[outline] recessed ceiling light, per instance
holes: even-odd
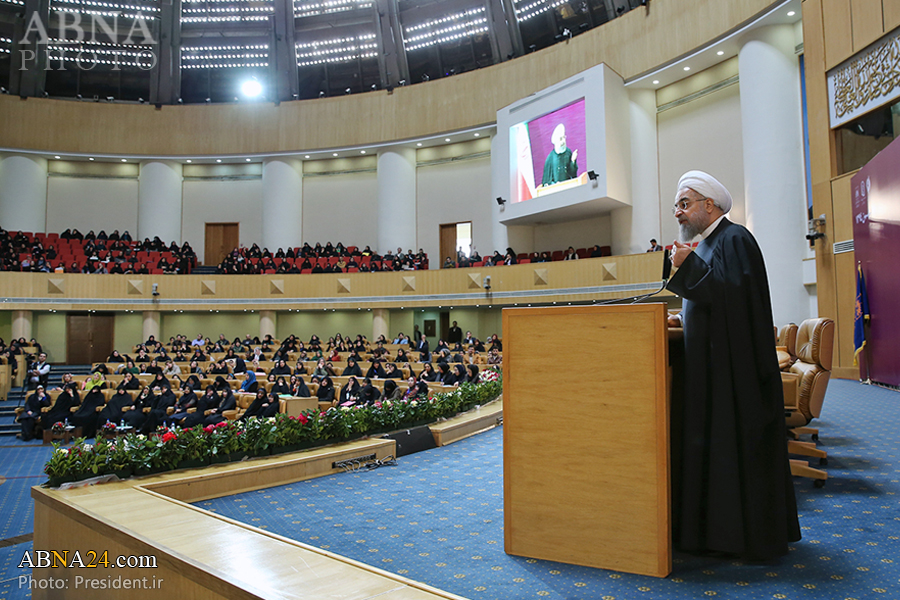
[[[223,161],[220,159],[216,159],[217,164],[218,163],[220,163]]]
[[[310,158],[310,155],[304,155],[306,156],[303,158],[308,159]]]
[[[62,157],[58,156],[54,156],[55,159],[59,159]]]
[[[686,66],[682,69],[685,71],[690,71],[690,67],[688,66]]]
[[[333,153],[333,156],[336,157],[338,156],[338,153]]]
[[[89,161],[93,161],[95,160],[92,156],[91,158],[90,156]]]
[[[188,163],[192,163],[192,160],[190,159],[188,159],[184,162]]]
[[[717,52],[717,55],[720,56],[724,55],[724,51],[721,50]]]
[[[480,137],[480,133],[476,133],[478,132],[474,133],[474,137]]]
[[[121,163],[122,161],[123,163],[127,162],[127,159],[123,159],[125,158],[121,159]]]
[[[422,143],[417,143],[416,145],[417,147],[421,147],[422,145]]]
[[[788,17],[792,17],[796,14],[795,11],[789,11],[787,14]]]
[[[659,80],[654,80],[653,79],[652,84],[657,85],[660,83]]]
[[[445,138],[445,142],[449,142],[452,140],[449,138]]]
[[[244,159],[247,161],[245,162],[251,162],[251,159],[249,158]]]
[[[366,151],[364,150],[362,150],[361,149],[360,154],[366,154]]]

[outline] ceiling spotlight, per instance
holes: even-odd
[[[112,96],[107,96],[106,99],[108,102],[112,102],[116,99]]]
[[[426,73],[425,72],[422,76],[422,81],[425,82],[429,81],[430,80],[430,76]]]
[[[144,104],[146,102],[144,98],[139,98],[138,101],[140,104]]]
[[[449,142],[452,140],[449,138],[445,138],[445,142]]]
[[[404,78],[397,83],[401,86],[406,86],[407,84],[407,82]]]
[[[220,159],[216,159],[216,163],[220,163],[223,161]]]
[[[61,157],[57,155],[58,156],[54,156],[54,159],[60,159]]]
[[[690,67],[688,66],[686,66],[682,68],[684,69],[682,70],[686,71],[690,71]]]
[[[251,162],[251,158],[246,158],[245,161],[247,162]]]
[[[83,98],[84,97],[80,94],[77,94],[76,97],[77,100],[82,100]],[[6,89],[5,88],[0,88],[1,89],[2,89],[3,93],[6,93]]]
[[[298,100],[299,98],[299,94],[293,94],[292,97],[294,100]]]
[[[480,137],[480,133],[476,133],[478,132],[474,133],[474,137]]]
[[[420,142],[416,144],[417,147],[421,147],[422,145],[422,143]]]
[[[190,159],[188,159],[184,162],[188,163],[192,163],[192,160]]]
[[[262,84],[258,81],[256,77],[251,77],[251,78],[243,82],[241,86],[241,90],[244,96],[248,98],[256,98],[263,92]]]
[[[88,161],[89,160],[90,161],[94,161],[95,159],[93,157],[89,157]]]
[[[376,89],[377,91],[377,84],[374,84],[374,82],[371,86],[371,90],[375,91]]]
[[[361,149],[360,154],[364,154],[362,155],[366,154],[366,150],[362,150]]]
[[[345,89],[344,93],[348,95],[351,93],[351,87],[350,89],[349,87]]]
[[[182,98],[178,98],[177,101],[178,104],[183,104],[183,100]]]
[[[594,181],[598,179],[598,176],[596,172],[592,170],[591,170],[586,173],[591,181]]]
[[[205,100],[206,103],[209,104],[211,103],[211,98],[207,97]]]
[[[338,153],[333,153],[333,156],[336,157],[338,156]]]
[[[503,206],[506,202],[506,200],[501,197],[497,197],[496,200],[496,201],[499,206]]]
[[[127,159],[123,159],[125,158],[121,159],[121,162],[126,163],[127,161]]]
[[[305,155],[304,157],[305,159],[309,159],[310,157],[310,155]]]
[[[721,50],[717,52],[717,56],[721,56],[724,55],[724,51]]]
[[[652,84],[657,85],[660,83],[659,80],[654,80],[653,79]]]
[[[792,17],[796,14],[795,11],[790,11],[786,13],[788,17]]]

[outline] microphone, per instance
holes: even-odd
[[[672,265],[670,258],[670,251],[664,248],[663,255],[663,262],[661,286],[655,291],[642,295],[623,298],[618,298],[596,303],[598,305],[602,305],[620,303],[627,303],[634,304],[662,292],[666,287],[671,275]]]

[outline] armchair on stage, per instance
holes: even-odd
[[[818,439],[818,429],[806,426],[820,415],[830,375],[833,357],[835,323],[827,317],[803,321],[796,332],[796,360],[782,376],[785,393],[786,422],[789,434],[788,449],[790,454],[819,458],[820,464],[827,465],[827,452],[816,447],[815,442],[802,442],[797,439],[800,435],[811,434],[813,440]],[[823,485],[828,475],[822,470],[813,468],[805,461],[791,459],[792,474],[815,479],[817,485]]]

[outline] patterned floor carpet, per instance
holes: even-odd
[[[900,599],[900,466],[897,431],[900,426],[900,394],[847,381],[831,381],[826,399],[819,443],[829,452],[829,484],[818,490],[807,480],[795,480],[804,539],[794,545],[788,557],[772,565],[752,565],[676,554],[673,575],[663,580],[509,556],[503,552],[502,473],[502,429],[496,429],[450,446],[401,458],[398,465],[368,472],[344,474],[198,503],[204,508],[473,599],[551,598],[573,600],[605,600],[683,598]],[[18,585],[22,555],[33,544],[19,541],[33,530],[33,507],[27,488],[43,480],[40,470],[50,451],[46,446],[0,440],[0,500],[4,515],[0,545],[0,600],[31,597],[29,591]]]
[[[199,503],[204,508],[470,598],[511,599],[527,598],[588,599],[736,597],[745,598],[900,598],[900,500],[897,430],[900,394],[844,381],[833,381],[825,405],[827,419],[820,420],[821,444],[829,451],[829,483],[818,490],[807,480],[795,480],[804,539],[793,546],[788,557],[772,565],[756,565],[676,554],[673,575],[663,580],[509,556],[503,550],[502,477],[502,429],[497,429],[450,446],[404,457],[398,466],[369,472],[340,475]]]

